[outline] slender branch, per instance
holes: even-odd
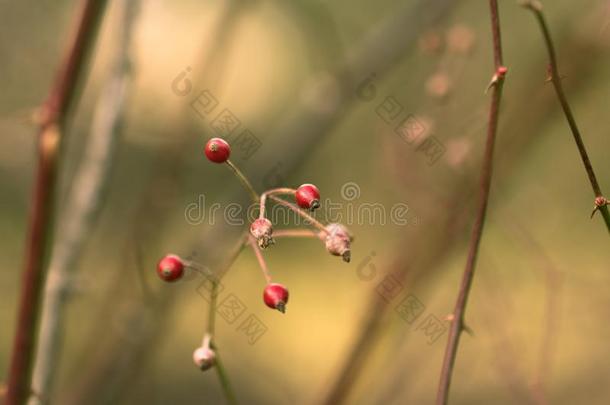
[[[292,195],[297,191],[290,188],[275,188],[277,189],[272,189],[265,192],[261,195],[260,199],[259,214],[259,218],[265,218],[266,202],[267,197],[271,195],[277,195],[281,194]]]
[[[319,236],[320,234],[312,230],[308,229],[281,229],[273,232],[273,238],[288,237],[293,237],[314,238],[320,238]]]
[[[254,252],[260,267],[265,277],[268,284],[272,282],[272,280],[267,266],[256,240],[255,241],[254,237],[250,236],[249,241],[249,243],[252,248]]]
[[[487,139],[481,172],[480,187],[477,205],[477,213],[471,236],[468,257],[454,311],[443,363],[436,400],[437,405],[447,404],[453,368],[454,366],[461,333],[465,329],[464,318],[468,296],[472,285],[477,256],[484,226],[489,197],[492,173],[493,153],[496,135],[501,97],[506,70],[503,64],[501,45],[500,25],[497,0],[489,0],[493,41],[495,72],[492,81],[492,92],[488,123]]]
[[[238,404],[227,373],[220,358],[219,351],[214,339],[215,331],[215,318],[217,304],[218,286],[221,279],[231,267],[245,246],[245,242],[249,240],[249,233],[246,231],[240,239],[227,261],[224,267],[217,277],[211,277],[212,285],[208,318],[207,334],[212,335],[212,347],[214,348],[216,356],[214,369],[215,368],[223,391],[225,395],[226,399],[229,404]]]
[[[296,206],[284,200],[270,194],[269,198],[282,205],[290,209],[308,221],[314,226],[318,228],[319,230],[325,234],[328,234],[328,232],[323,224],[318,221],[310,215]]]
[[[36,343],[36,331],[44,279],[44,259],[46,255],[51,234],[53,205],[57,167],[58,153],[63,142],[63,133],[68,114],[75,103],[78,83],[86,73],[85,67],[88,56],[95,43],[100,22],[104,13],[106,0],[89,0],[83,3],[76,30],[53,87],[43,109],[38,140],[38,164],[30,214],[20,301],[10,369],[8,378],[7,405],[22,404],[29,395],[30,387],[31,371]]]
[[[230,380],[222,362],[220,356],[219,352],[217,347],[214,348],[216,354],[215,361],[215,368],[227,401],[230,405],[237,404],[237,401],[231,385]]]
[[[258,204],[259,198],[258,194],[250,182],[240,169],[228,159],[226,162],[228,166],[233,172],[240,181],[246,190],[250,193],[252,201]]]
[[[43,302],[40,333],[32,382],[32,388],[36,395],[30,402],[31,405],[49,402],[60,353],[64,318],[64,304],[69,294],[70,277],[79,259],[97,216],[113,162],[125,105],[127,98],[131,67],[129,56],[132,29],[139,2],[131,0],[122,0],[121,22],[116,40],[117,48],[112,67],[98,101],[92,125],[83,157],[59,220],[61,232],[57,234],[52,250]]]
[[[549,56],[549,78],[552,83],[576,144],[593,191],[596,198],[603,197],[603,195],[596,176],[581,135],[570,106],[569,105],[562,86],[555,49],[546,20],[542,11],[542,6],[540,2],[528,0],[520,2],[524,7],[532,11],[540,27]],[[610,213],[606,204],[596,204],[596,210],[600,211],[610,234]],[[604,197],[602,201],[606,201]]]

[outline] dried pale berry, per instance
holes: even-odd
[[[172,254],[168,254],[161,259],[158,263],[157,268],[157,272],[160,278],[167,282],[171,282],[175,281],[179,279],[183,276],[184,272],[185,265],[183,261],[179,256]]]
[[[200,370],[204,371],[212,367],[215,363],[216,356],[215,351],[208,347],[198,347],[193,353],[193,360],[195,364]]]
[[[204,151],[207,158],[211,161],[217,163],[223,163],[227,161],[230,157],[231,149],[228,143],[224,140],[220,138],[212,138],[206,143]]]
[[[351,235],[343,225],[336,223],[332,223],[326,226],[327,235],[326,236],[325,243],[327,251],[333,255],[342,257],[345,262],[349,262],[351,259],[351,252],[350,247],[352,239]]]
[[[265,304],[272,309],[276,309],[285,314],[285,307],[288,301],[289,293],[286,287],[280,284],[276,283],[270,283],[265,287],[263,296]]]
[[[320,207],[320,194],[318,189],[315,185],[311,184],[304,184],[299,186],[295,194],[295,198],[298,206],[305,209],[308,209],[312,211]]]
[[[267,248],[269,245],[274,243],[272,236],[273,229],[271,221],[266,218],[258,218],[251,224],[250,228],[250,232],[253,237],[257,240],[259,246],[263,249]]]

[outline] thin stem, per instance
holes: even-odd
[[[89,0],[84,3],[78,21],[77,28],[52,89],[43,109],[41,126],[38,138],[38,164],[29,220],[28,236],[26,243],[26,258],[22,278],[22,285],[16,331],[9,374],[6,401],[7,405],[23,404],[30,392],[31,371],[36,343],[36,333],[40,303],[44,281],[44,257],[46,256],[51,235],[53,206],[59,151],[62,147],[65,124],[69,111],[76,101],[78,83],[85,74],[86,61],[97,37],[99,24],[104,13],[106,1]]]
[[[272,189],[265,192],[261,195],[260,199],[259,214],[259,218],[265,218],[266,202],[267,197],[271,195],[277,195],[281,194],[294,195],[296,192],[296,190],[289,188],[275,188],[277,189]]]
[[[260,267],[265,277],[268,284],[272,282],[272,280],[266,263],[258,245],[254,237],[250,237],[249,239],[249,243],[252,248],[254,252]]]
[[[228,166],[233,172],[240,181],[244,187],[250,194],[251,198],[254,203],[258,203],[259,199],[258,194],[250,182],[247,178],[241,171],[238,167],[229,160],[226,161]]]
[[[220,357],[220,355],[217,347],[215,347],[215,368],[228,404],[232,405],[237,403],[236,397],[233,391],[232,386],[229,379]]]
[[[502,58],[500,25],[497,0],[489,0],[493,41],[494,59],[496,73],[492,82],[492,93],[489,113],[487,137],[480,182],[480,187],[477,205],[477,213],[471,236],[467,261],[454,311],[443,363],[436,400],[437,405],[447,405],[453,368],[454,366],[461,333],[465,329],[464,318],[468,296],[471,289],[479,246],[484,226],[489,197],[492,173],[493,153],[497,129],[500,104],[505,74]]]
[[[223,269],[217,277],[211,277],[212,285],[208,318],[207,332],[204,336],[208,335],[212,337],[211,344],[215,351],[215,367],[222,389],[229,404],[238,404],[234,393],[227,373],[220,359],[218,347],[213,339],[215,332],[215,318],[217,302],[218,289],[218,285],[222,277],[228,270],[235,261],[245,246],[246,243],[249,239],[249,233],[245,231],[227,261]]]
[[[321,223],[314,218],[303,210],[299,208],[295,205],[286,201],[275,196],[271,195],[269,198],[282,205],[292,210],[299,215],[308,221],[326,235],[328,232],[322,223]]]
[[[308,229],[282,229],[276,230],[273,234],[274,238],[285,237],[293,237],[314,238],[320,238],[319,236],[320,234],[312,230]]]
[[[584,166],[593,191],[596,197],[604,197],[600,187],[581,135],[573,114],[566,97],[563,89],[559,72],[556,54],[554,46],[546,20],[542,11],[542,7],[540,3],[536,1],[525,1],[521,4],[533,12],[540,27],[549,56],[549,70],[550,78],[576,144]],[[603,205],[598,208],[601,213],[609,233],[610,231],[610,213],[606,205]]]

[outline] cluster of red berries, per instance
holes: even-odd
[[[307,235],[319,238],[324,244],[328,252],[336,256],[341,256],[346,263],[350,261],[350,246],[352,239],[348,231],[342,224],[332,223],[324,226],[309,214],[320,207],[320,191],[314,184],[304,184],[295,189],[287,188],[278,188],[266,191],[259,196],[246,178],[229,159],[231,154],[230,145],[224,140],[220,138],[212,138],[205,145],[204,152],[209,161],[220,164],[226,163],[260,205],[259,210],[259,217],[251,223],[249,241],[256,255],[262,270],[267,280],[266,286],[263,292],[263,301],[269,307],[284,313],[289,296],[288,290],[284,285],[272,282],[263,257],[261,251],[274,243],[272,222],[265,215],[267,197],[287,207],[308,220],[308,222],[317,228],[318,232],[312,232]],[[183,277],[186,269],[197,266],[192,262],[185,260],[174,254],[168,254],[159,261],[157,267],[157,272],[160,278],[167,282],[173,282]],[[204,370],[213,366],[215,361],[215,354],[211,346],[211,338],[207,333],[204,337],[202,346],[197,348],[193,354],[193,360],[200,369]],[[294,198],[294,202],[279,198],[278,195],[288,195]],[[290,232],[284,231],[284,236],[291,236]]]

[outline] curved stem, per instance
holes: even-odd
[[[303,210],[299,208],[295,205],[277,197],[270,194],[269,198],[282,205],[290,209],[308,221],[314,226],[318,228],[319,230],[325,234],[328,234],[328,232],[323,224],[318,221],[310,215]]]
[[[240,181],[244,187],[250,194],[251,198],[254,203],[258,203],[259,199],[258,194],[250,182],[247,178],[241,171],[238,167],[229,160],[227,160],[226,163]]]
[[[562,86],[558,66],[555,49],[546,20],[542,11],[542,7],[540,3],[536,1],[526,1],[521,4],[533,12],[540,27],[549,56],[549,72],[551,81],[571,131],[593,191],[596,197],[604,197],[587,152],[584,143],[570,106],[569,105]],[[598,206],[609,233],[610,231],[610,213],[606,205]]]
[[[454,311],[443,363],[436,400],[437,405],[443,405],[447,404],[453,368],[454,366],[461,333],[465,330],[464,317],[468,297],[472,284],[478,251],[485,221],[490,189],[492,172],[493,154],[498,122],[499,110],[504,79],[505,69],[503,65],[501,45],[500,25],[497,0],[489,0],[493,40],[494,58],[496,73],[492,81],[492,92],[488,123],[487,138],[481,174],[476,217],[471,236],[467,261]]]
[[[260,199],[259,214],[259,218],[265,218],[266,202],[267,197],[271,195],[277,195],[281,194],[292,195],[297,192],[295,189],[287,188],[275,188],[277,189],[272,189],[265,192],[261,195]]]

